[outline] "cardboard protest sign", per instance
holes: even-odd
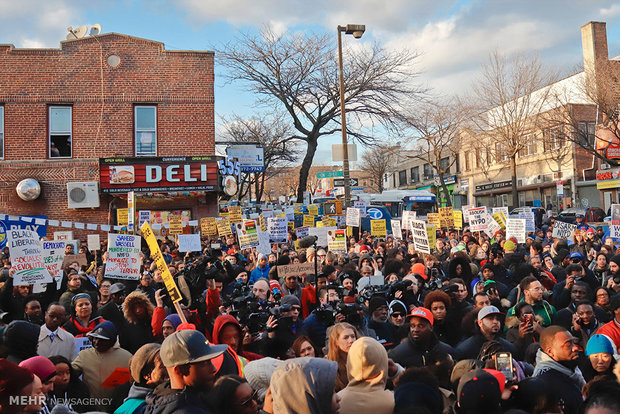
[[[381,237],[387,237],[386,220],[384,219],[380,219],[378,220],[371,220],[371,234],[372,236]]]
[[[307,206],[307,210],[310,216],[318,216],[319,214],[319,205],[315,204],[312,204]]]
[[[301,263],[285,265],[278,265],[277,268],[278,273],[278,277],[285,278],[289,276],[299,276],[303,274],[314,274],[314,262],[304,262],[306,263]]]
[[[200,233],[196,234],[186,234],[178,235],[179,252],[201,252],[202,250],[200,238]]]
[[[172,214],[168,216],[169,226],[169,234],[173,235],[182,234],[183,232],[183,226],[182,217],[183,216],[174,214],[173,216]]]
[[[525,243],[526,239],[526,220],[524,219],[508,218],[506,225],[506,239],[513,237],[517,240],[518,243]]]
[[[227,217],[216,220],[217,231],[220,237],[221,236],[233,235],[231,228],[231,223],[230,218]]]
[[[140,252],[141,240],[139,236],[120,234],[108,233],[108,258],[106,262],[105,273],[105,277],[130,280],[139,280],[140,271]]]
[[[229,218],[232,224],[233,223],[238,223],[243,221],[242,208],[241,206],[230,206],[228,209]]]
[[[446,228],[455,226],[454,225],[454,218],[453,211],[452,207],[440,207],[439,210],[440,227]]]
[[[360,210],[360,214],[363,218],[364,217],[367,215],[367,205],[365,201],[355,201],[354,203],[354,207]]]
[[[408,211],[406,210],[402,212],[401,221],[401,228],[405,230],[410,230],[409,224],[409,220],[415,220],[416,218],[416,212],[412,211]]]
[[[347,207],[346,212],[346,220],[345,225],[347,226],[356,227],[360,227],[361,219],[361,213],[359,209],[357,208],[351,207]]]
[[[470,226],[470,230],[475,232],[476,231],[483,231],[487,230],[488,226],[488,217],[490,217],[485,206],[482,207],[472,208],[468,210]]]
[[[13,281],[14,286],[26,285],[40,283],[48,283],[52,282],[52,277],[47,269],[43,256],[43,247],[38,235],[35,231],[23,229],[15,229],[6,232],[7,240],[7,245],[9,248],[12,266],[16,270]]]
[[[217,222],[215,217],[205,217],[200,219],[201,234],[210,237],[216,237],[218,232],[217,227]]]
[[[155,236],[149,224],[145,222],[141,227],[142,236],[145,238],[157,267],[160,272],[169,295],[173,303],[179,302],[182,298],[177,286],[165,262]]]
[[[65,269],[73,263],[77,263],[80,268],[87,265],[88,263],[87,259],[85,254],[75,254],[71,255],[65,255],[63,261],[62,267]]]
[[[518,214],[518,218],[527,220],[526,221],[526,231],[529,232],[534,232],[536,231],[535,226],[535,220],[534,213],[530,211],[531,212],[521,212]]]
[[[427,224],[426,228],[427,232],[428,242],[429,240],[429,245],[431,249],[434,249],[436,244],[436,231],[437,231],[435,226],[431,224]]]
[[[402,235],[401,222],[398,220],[391,220],[391,225],[393,237],[396,239],[402,239]]]
[[[143,224],[142,223],[146,222],[150,223],[151,219],[151,211],[149,210],[139,210],[138,213],[138,225],[140,226]]]
[[[440,218],[439,213],[429,213],[428,212],[427,217],[428,224],[431,224],[437,227],[437,228],[441,227],[440,224]]]
[[[463,226],[462,221],[463,216],[462,212],[457,210],[453,210],[453,225],[455,229],[462,229]]]
[[[270,235],[270,243],[285,243],[288,239],[288,220],[284,217],[275,217],[267,219],[268,232]]]
[[[57,288],[58,290],[62,280],[63,273],[63,269],[62,265],[64,260],[65,241],[42,241],[43,253],[43,258],[47,269],[51,276],[57,283]]]
[[[611,237],[615,239],[620,238],[620,225],[610,225],[609,228],[609,237]]]
[[[430,254],[430,246],[425,222],[420,220],[410,220],[411,228],[415,249],[416,251],[424,253]]]
[[[93,252],[101,249],[100,236],[99,234],[91,234],[87,235],[87,246],[90,251]]]
[[[270,238],[270,234],[267,232],[262,232],[262,231],[258,233],[259,244],[256,248],[257,252],[263,254],[268,255],[273,252],[271,250]]]
[[[315,225],[315,216],[313,215],[304,215],[303,218],[303,226],[306,227],[314,227]]]
[[[572,235],[577,228],[577,225],[572,224],[556,220],[554,223],[553,228],[552,237],[561,239],[568,240],[572,237]]]
[[[304,237],[308,236],[309,232],[309,227],[305,226],[304,227],[300,227],[295,230],[297,238],[300,239]]]
[[[329,250],[336,252],[342,252],[346,253],[347,248],[346,245],[346,229],[336,229],[334,230],[330,230],[327,232],[328,246]]]

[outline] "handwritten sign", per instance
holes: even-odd
[[[526,239],[526,220],[524,219],[508,218],[506,225],[506,239],[513,237],[517,240],[517,243],[525,243]]]
[[[397,220],[391,220],[391,225],[393,237],[396,239],[402,239],[402,235],[401,222]]]
[[[182,234],[177,236],[178,238],[179,252],[198,252],[202,251],[200,239],[200,234]]]
[[[47,269],[43,256],[43,248],[38,235],[35,231],[24,229],[14,229],[6,232],[7,240],[7,245],[9,248],[12,266],[15,271],[13,283],[16,286],[40,283],[48,283],[52,282],[52,277]]]
[[[441,227],[441,225],[439,213],[429,213],[428,212],[427,217],[428,224],[431,224],[437,227],[437,228]]]
[[[567,240],[571,238],[573,233],[577,229],[577,225],[555,220],[553,227],[552,237]]]
[[[416,219],[416,212],[406,210],[402,212],[401,223],[401,228],[405,230],[410,230],[409,224],[409,220],[413,220]]]
[[[410,220],[411,229],[415,248],[416,251],[424,253],[430,254],[430,248],[426,226],[426,222],[419,220]]]
[[[289,276],[299,276],[305,274],[314,274],[314,262],[307,262],[303,263],[299,263],[286,265],[277,265],[278,277],[285,278]]]
[[[432,249],[435,248],[436,244],[436,228],[435,226],[431,224],[427,224],[426,231],[427,229],[427,234],[430,248]]]
[[[229,218],[226,217],[219,219],[216,221],[217,229],[219,235],[222,236],[232,235],[233,234],[231,228],[231,222]]]
[[[233,223],[238,223],[243,221],[242,208],[241,206],[230,206],[228,210],[229,214],[229,218],[232,224]]]
[[[88,337],[77,337],[79,338],[74,338],[75,350],[75,355],[77,355],[82,351],[86,349],[92,348],[92,345]]]
[[[140,226],[143,224],[141,223],[148,222],[150,225],[151,219],[151,211],[149,210],[139,210],[138,213],[138,225]]]
[[[526,231],[529,232],[534,232],[536,231],[535,226],[535,217],[534,212],[530,211],[528,212],[520,212],[517,216],[521,219],[525,219],[526,221]]]
[[[120,279],[135,280],[139,280],[140,260],[140,250],[141,240],[139,236],[108,233],[108,258],[105,269],[105,277]]]
[[[454,225],[454,218],[453,211],[452,207],[440,207],[439,209],[440,227],[448,228],[449,227],[453,227]]]
[[[270,242],[275,243],[285,243],[288,239],[288,220],[284,217],[273,217],[267,219],[267,224],[268,232],[270,236]]]
[[[168,216],[169,224],[169,233],[172,235],[182,234],[183,232],[183,228],[182,217],[183,216],[179,215],[174,214],[176,215],[170,215]]]
[[[303,215],[303,226],[306,227],[314,227],[315,225],[315,216],[313,215]]]
[[[463,214],[462,212],[457,210],[453,210],[453,222],[454,228],[459,229],[459,230],[462,229],[462,224]]]
[[[387,237],[386,220],[382,219],[378,219],[380,220],[371,220],[371,234],[372,236],[381,237]]]
[[[345,225],[347,226],[356,227],[360,227],[361,218],[361,214],[360,209],[353,207],[347,207],[346,212],[346,218]]]

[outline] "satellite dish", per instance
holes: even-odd
[[[66,38],[68,40],[73,40],[82,38],[86,35],[87,31],[87,27],[88,26],[84,25],[74,29],[71,27],[66,28],[69,32],[69,33]]]
[[[99,24],[95,24],[91,27],[90,32],[90,36],[94,36],[98,35],[101,31],[101,25]]]

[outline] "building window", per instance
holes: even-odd
[[[508,161],[509,157],[506,148],[507,147],[503,144],[499,142],[495,144],[496,162],[503,162]]]
[[[399,186],[402,186],[407,184],[406,177],[406,170],[401,170],[403,171],[399,171]]]
[[[476,148],[475,151],[475,164],[476,168],[481,168],[482,164],[482,158],[481,160],[482,154],[479,148]]]
[[[72,157],[72,106],[49,106],[49,158],[68,158]]]
[[[428,164],[424,164],[423,169],[423,176],[424,180],[428,180],[433,178],[433,171],[431,165],[427,163]]]
[[[561,145],[563,136],[562,127],[558,125],[557,127],[551,128],[545,130],[544,143],[545,151],[557,150],[561,148]]]
[[[464,161],[465,171],[469,171],[470,169],[470,152],[468,151],[467,150],[464,154]]]
[[[0,106],[0,159],[4,159],[4,106]]]
[[[579,143],[584,147],[593,147],[595,143],[595,122],[579,122],[578,125]]]
[[[444,174],[450,174],[450,162],[449,157],[444,158],[440,159],[440,170],[443,171]]]
[[[419,166],[417,166],[412,168],[411,167],[410,173],[411,177],[411,181],[412,183],[416,183],[419,182]]]
[[[136,156],[157,156],[157,110],[156,106],[141,106],[134,106],[135,143],[135,150]]]
[[[531,133],[533,134],[528,134],[521,137],[523,146],[518,153],[520,158],[530,156],[536,154],[536,143],[535,134]]]

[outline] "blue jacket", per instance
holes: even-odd
[[[249,280],[249,284],[253,284],[254,283],[261,278],[264,278],[268,280],[268,276],[270,269],[269,265],[267,263],[264,268],[257,267],[251,272]]]

